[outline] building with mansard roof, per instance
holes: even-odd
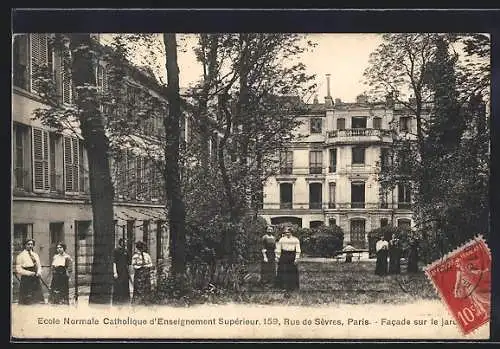
[[[280,171],[278,175],[270,177],[264,185],[264,196],[260,213],[270,224],[291,223],[299,227],[312,228],[322,225],[338,225],[344,230],[344,244],[349,244],[361,248],[368,248],[368,239],[367,232],[386,225],[413,227],[411,204],[412,200],[410,184],[400,183],[394,190],[383,193],[378,178],[380,167],[387,163],[389,151],[394,137],[410,135],[416,128],[416,122],[407,109],[389,98],[383,102],[371,103],[365,95],[359,95],[355,103],[345,103],[338,99],[334,101],[330,94],[329,83],[327,75],[328,91],[324,103],[319,103],[316,97],[312,104],[307,104],[299,117],[300,125],[295,131],[294,139],[287,149],[280,153]]]

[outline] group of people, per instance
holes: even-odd
[[[299,239],[293,236],[291,227],[285,227],[283,234],[277,242],[276,240],[273,227],[268,226],[262,240],[262,255],[263,257],[261,265],[261,283],[265,286],[274,286],[278,288],[286,290],[287,292],[299,289],[299,273],[297,263],[301,255],[301,251]]]
[[[15,271],[18,276],[20,284],[19,289],[19,304],[41,304],[45,303],[41,282],[44,282],[41,278],[42,268],[39,256],[34,250],[35,244],[35,240],[29,239],[24,242],[24,250],[17,255],[16,262],[16,267]],[[73,266],[72,258],[66,252],[66,245],[61,242],[56,245],[56,252],[53,257],[51,265],[52,280],[50,286],[49,303],[54,304],[69,304],[69,278],[72,272]]]
[[[151,299],[151,269],[153,266],[152,259],[147,251],[147,247],[145,243],[141,241],[135,242],[136,252],[130,257],[128,252],[126,239],[120,239],[118,246],[114,251],[113,256],[113,275],[114,279],[112,303],[115,305],[124,305],[130,303],[130,286],[131,276],[129,268],[130,264],[134,268],[132,304],[140,304],[144,305],[149,303]]]
[[[375,245],[376,255],[377,256],[376,261],[375,274],[381,276],[389,274],[401,274],[401,265],[400,263],[403,252],[399,239],[394,237],[388,242],[383,235],[381,235]],[[416,241],[411,240],[408,256],[407,272],[412,273],[418,272],[418,253]]]
[[[62,242],[58,243],[50,266],[52,279],[49,288],[41,278],[42,270],[39,255],[34,251],[35,240],[29,239],[24,242],[24,250],[17,255],[15,271],[19,280],[19,304],[45,304],[42,286],[42,282],[49,290],[49,304],[69,304],[69,280],[73,270],[73,261],[71,257],[66,251],[66,245]],[[132,304],[146,304],[150,301],[151,291],[151,270],[153,266],[151,257],[148,253],[146,244],[141,241],[135,243],[136,250],[130,259],[126,239],[119,239],[119,246],[113,251],[113,289],[112,302],[117,305],[130,303],[130,280],[133,284]],[[129,269],[130,264],[134,270],[133,282]]]

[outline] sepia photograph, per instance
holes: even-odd
[[[304,33],[257,32],[117,33],[12,32],[11,303],[11,339],[30,339],[371,339],[481,340],[490,338],[491,288],[490,213],[490,33]]]

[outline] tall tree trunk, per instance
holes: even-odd
[[[112,254],[114,246],[115,236],[113,216],[113,203],[114,191],[111,179],[109,160],[109,140],[105,133],[103,116],[100,111],[97,101],[95,88],[87,88],[82,86],[96,86],[91,50],[92,41],[89,34],[72,34],[70,47],[73,57],[71,68],[74,86],[80,87],[76,93],[75,103],[80,110],[79,116],[80,126],[88,156],[91,200],[93,216],[94,246],[91,287],[89,302],[97,304],[107,304],[111,302],[112,284]]]
[[[211,136],[208,111],[208,101],[211,87],[213,86],[216,75],[218,40],[218,34],[201,34],[202,45],[207,45],[203,47],[205,52],[206,52],[204,65],[204,79],[198,111],[198,119],[200,131],[200,157],[202,170],[205,176],[209,176],[209,166],[210,162],[209,149],[209,145]]]
[[[228,205],[230,217],[230,221],[233,223],[237,222],[238,210],[235,198],[232,189],[232,185],[225,162],[225,151],[227,142],[230,136],[232,124],[232,118],[231,113],[228,109],[227,103],[228,95],[227,97],[228,89],[226,89],[221,96],[220,111],[224,115],[225,121],[225,128],[222,139],[221,139],[218,150],[218,166],[221,173],[223,186]],[[223,238],[223,246],[224,254],[228,260],[233,260],[233,248],[234,234],[227,230]]]
[[[181,133],[180,130],[181,114],[179,88],[179,71],[177,59],[177,51],[176,34],[166,33],[163,36],[166,52],[166,64],[168,88],[168,116],[164,118],[164,124],[166,133],[165,154],[166,161],[165,166],[167,202],[169,209],[170,239],[171,239],[170,250],[170,254],[172,258],[172,271],[175,276],[181,276],[185,274],[186,260],[185,215],[186,217],[184,202],[181,187],[181,183],[179,162],[180,140]]]

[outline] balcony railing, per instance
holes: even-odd
[[[398,208],[401,209],[411,209],[411,203],[407,202],[399,202],[398,204]]]
[[[329,166],[329,173],[335,173],[336,171],[336,165],[334,166]]]
[[[365,202],[351,202],[351,208],[365,208]]]
[[[376,210],[383,209],[411,209],[411,204],[402,203],[403,205],[396,203],[368,202],[330,202],[326,201],[322,202],[315,202],[296,201],[292,202],[264,202],[263,209],[294,209],[298,210],[311,209],[343,210],[354,209]]]
[[[287,166],[285,167],[281,167],[280,170],[280,174],[285,175],[291,175],[293,173],[293,169],[292,166]]]
[[[344,137],[363,136],[376,136],[380,137],[384,136],[386,137],[391,136],[391,130],[372,129],[362,128],[352,128],[354,129],[334,130],[328,131],[327,134],[328,138]]]
[[[312,174],[322,174],[323,169],[322,167],[314,166],[310,166],[309,169],[309,173]]]

